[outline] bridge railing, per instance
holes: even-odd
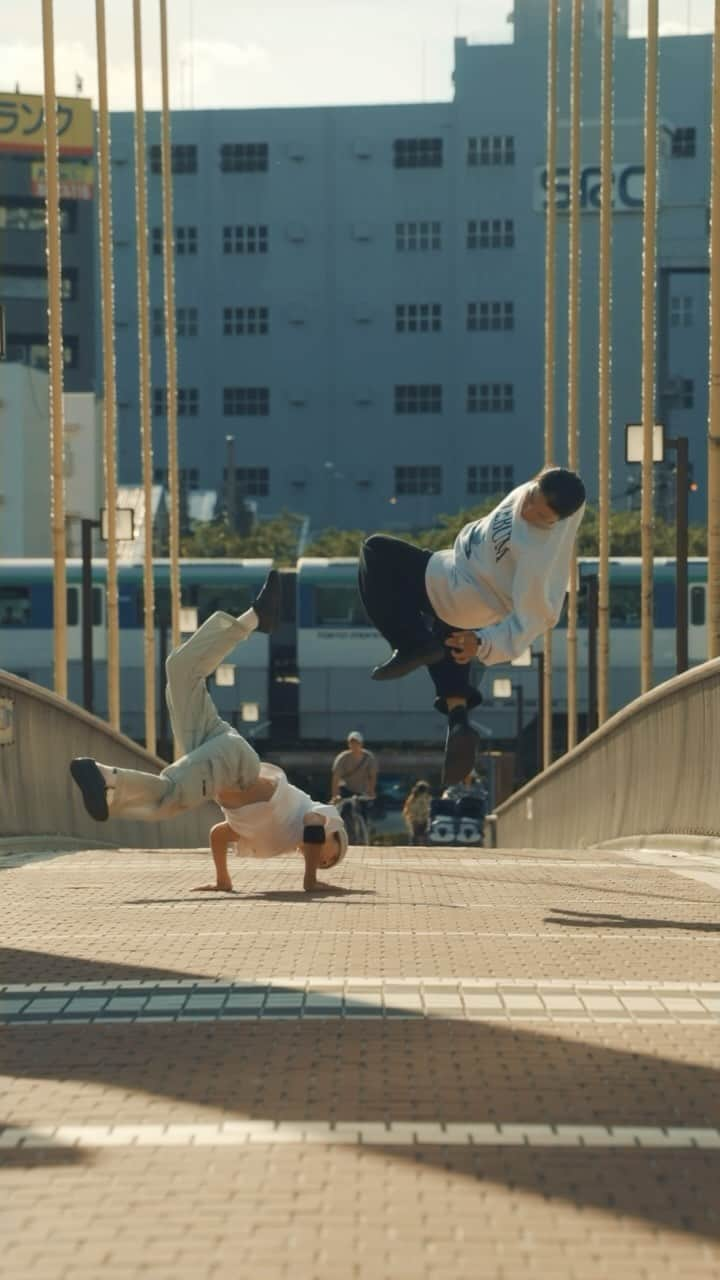
[[[581,848],[619,839],[643,836],[691,836],[720,837],[720,659],[713,659],[660,685],[622,709],[585,740],[504,802],[494,814],[495,844],[506,847]]]
[[[96,823],[86,814],[79,791],[69,775],[69,763],[74,756],[89,756],[117,766],[159,772],[166,763],[82,709],[46,689],[0,670],[0,837],[60,836],[86,842],[88,846],[109,842],[124,847],[179,848],[207,846],[209,827],[220,818],[220,810],[212,804],[168,821],[153,823],[109,819],[107,823]]]

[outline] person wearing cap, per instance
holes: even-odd
[[[303,885],[306,893],[331,888],[317,881],[317,872],[337,865],[347,853],[348,839],[342,818],[334,806],[317,803],[309,795],[289,783],[282,769],[260,761],[253,747],[230,724],[222,720],[206,688],[206,680],[236,645],[247,639],[255,629],[269,634],[278,625],[280,614],[280,579],[273,569],[252,606],[237,619],[224,612],[214,612],[189,640],[174,650],[167,659],[167,698],[174,736],[186,754],[158,775],[109,766],[88,758],[75,758],[69,770],[81,793],[85,809],[97,822],[116,817],[152,821],[173,817],[214,799],[222,811],[224,820],[212,826],[208,840],[215,865],[215,882],[197,886],[197,891],[234,891],[228,868],[228,855],[231,845],[243,856],[269,858],[297,851],[303,855],[305,865]]]
[[[346,750],[338,754],[333,763],[331,779],[331,796],[335,798],[353,794],[374,799],[376,794],[376,788],[378,769],[375,755],[365,748],[363,735],[355,729],[348,734]]]
[[[362,544],[359,568],[359,590],[368,615],[394,650],[388,660],[372,670],[373,680],[394,680],[426,665],[436,690],[435,708],[448,715],[443,775],[444,787],[461,781],[474,766],[478,739],[467,712],[482,700],[470,677],[470,663],[476,658],[482,667],[513,661],[544,631],[555,626],[560,617],[574,555],[575,537],[585,509],[585,487],[576,472],[551,465],[507,495],[489,514],[464,526],[451,548],[434,553],[386,535],[373,535]]]

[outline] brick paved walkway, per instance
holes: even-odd
[[[127,851],[0,856],[4,930],[0,956],[1,1190],[3,1267],[12,1280],[193,1277],[408,1280],[499,1278],[716,1277],[720,1271],[720,863],[709,856],[424,851],[375,849],[352,855],[336,874],[338,894],[312,900],[299,892],[301,859],[236,864],[237,896],[191,895],[190,887],[208,878],[207,855]]]

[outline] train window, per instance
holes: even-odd
[[[189,594],[183,591],[183,605],[187,605],[197,607],[199,624],[203,622],[218,610],[227,612],[237,618],[249,608],[257,592],[251,585],[235,585],[231,587],[221,583],[216,585],[199,586],[191,588]]]
[[[80,590],[76,587],[67,587],[67,626],[76,627],[80,621]],[[102,597],[103,593],[101,587],[93,587],[92,592],[92,604],[93,626],[99,626],[103,623],[102,608]]]
[[[641,606],[640,583],[610,583],[610,628],[636,628],[640,626]]]
[[[356,587],[352,586],[315,587],[315,625],[352,626],[369,626],[370,624]]]
[[[705,587],[700,585],[690,587],[690,621],[692,626],[704,626],[706,621],[705,612]]]
[[[30,588],[24,587],[7,586],[0,588],[0,626],[29,626],[31,618],[31,603]]]

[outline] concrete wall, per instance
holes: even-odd
[[[86,814],[78,789],[72,781],[67,767],[74,756],[90,756],[114,765],[158,772],[165,764],[102,722],[71,703],[27,681],[0,670],[0,837],[59,836],[101,843],[112,842],[125,847],[176,848],[207,846],[209,826],[220,818],[220,810],[213,804],[164,823],[113,821],[98,824]]]
[[[496,844],[503,847],[576,848],[639,835],[720,836],[720,790],[717,777],[717,762],[720,757],[720,659],[714,659],[651,690],[614,716],[586,740],[519,791],[496,811]]]

